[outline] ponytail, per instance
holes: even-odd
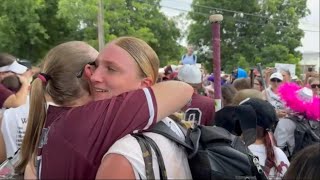
[[[45,87],[42,81],[38,78],[36,78],[33,82],[31,87],[30,100],[30,106],[28,118],[28,122],[26,131],[22,144],[20,154],[20,160],[16,168],[16,172],[20,174],[23,174],[27,165],[30,160],[35,159],[40,135],[42,130],[45,123],[46,115]]]

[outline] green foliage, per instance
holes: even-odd
[[[300,41],[304,34],[302,30],[298,28],[299,19],[306,16],[308,12],[306,5],[306,1],[296,0],[270,0],[266,1],[246,0],[235,0],[231,1],[227,0],[193,0],[192,11],[188,14],[194,23],[190,27],[190,32],[188,36],[188,42],[197,45],[200,49],[203,48],[212,47],[211,42],[212,35],[211,30],[211,25],[208,19],[209,15],[218,13],[223,15],[224,19],[221,24],[221,65],[225,70],[230,71],[236,66],[240,66],[246,69],[260,62],[266,67],[275,63],[292,63],[297,64],[301,58],[301,54],[294,49],[302,45]],[[213,52],[207,51],[201,51],[208,65],[212,63],[212,56],[208,55]],[[217,9],[204,8],[203,6],[210,7],[215,7],[253,14],[252,16],[246,14],[230,12]]]
[[[65,41],[76,40],[86,41],[93,46],[98,49],[97,21],[98,5],[98,0],[1,0],[0,7],[0,36],[1,42],[0,47],[0,51],[4,52],[8,52],[18,57],[32,60],[34,63],[40,60],[49,49],[54,46]],[[160,10],[159,0],[103,0],[104,6],[104,34],[106,43],[120,36],[134,36],[145,40],[157,52],[162,66],[166,65],[168,61],[176,60],[180,60],[182,54],[176,53],[181,51],[181,46],[176,42],[180,36],[180,32],[174,21],[167,18]]]

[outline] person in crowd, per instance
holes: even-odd
[[[249,105],[255,110],[257,117],[257,130],[256,139],[254,143],[248,146],[251,152],[256,156],[258,156],[260,165],[263,166],[264,172],[269,179],[278,179],[283,177],[290,164],[285,154],[281,149],[276,146],[272,132],[273,126],[275,126],[277,119],[275,111],[272,105],[269,103],[260,99],[251,98],[241,102],[240,105]]]
[[[6,77],[14,74],[18,74],[19,80],[21,84],[21,86],[20,90],[16,93],[14,93],[5,87],[4,85],[0,83],[0,110],[2,108],[6,108],[17,107],[25,103],[28,91],[29,84],[28,79],[31,75],[27,70],[26,66],[21,65],[17,62],[15,57],[9,54],[4,53],[0,53],[0,82],[5,78]]]
[[[148,129],[154,122],[167,116],[183,107],[191,97],[193,89],[187,84],[176,81],[170,81],[157,84],[153,86],[133,91],[136,88],[130,88],[127,93],[113,88],[116,84],[125,84],[135,86],[141,83],[132,71],[126,72],[114,63],[102,62],[96,71],[100,69],[110,77],[126,76],[123,80],[115,79],[108,89],[100,84],[92,84],[83,74],[97,57],[98,52],[86,43],[77,41],[73,41],[58,45],[49,51],[45,58],[39,75],[32,83],[30,99],[30,108],[26,133],[21,148],[21,160],[16,168],[17,172],[24,173],[25,179],[33,179],[37,177],[43,179],[94,179],[101,164],[101,159],[115,141],[136,130]],[[120,60],[131,55],[116,53],[116,59]],[[129,66],[138,67],[134,60]],[[141,51],[135,51],[133,55],[138,55]],[[173,95],[175,99],[170,98],[167,94]],[[91,101],[100,97],[100,101]],[[148,77],[144,83],[149,83]],[[104,99],[108,97],[112,99]],[[94,99],[91,94],[94,94]]]
[[[237,91],[232,100],[232,105],[238,105],[244,100],[248,98],[253,98],[264,99],[264,95],[259,91],[255,89],[245,89],[243,90]]]
[[[12,157],[15,153],[21,147],[22,141],[24,137],[27,126],[28,121],[29,105],[29,96],[28,94],[26,103],[16,108],[12,108],[6,109],[3,113],[2,121],[0,125],[1,125],[1,129],[0,133],[3,137],[4,145],[5,148],[1,153],[5,154],[7,158]]]
[[[164,70],[164,77],[162,77],[162,81],[171,80],[177,80],[177,73],[176,68],[178,67],[172,67],[175,65],[169,65],[165,67]]]
[[[319,179],[320,175],[320,168],[319,164],[320,154],[320,143],[316,143],[316,144],[308,146],[295,155],[291,162],[291,163],[283,179],[286,180],[299,180],[303,179],[310,180],[314,180]]]
[[[239,67],[237,68],[236,68],[232,71],[231,82],[232,84],[233,82],[233,81],[239,78],[248,78],[247,72],[243,69]]]
[[[291,82],[292,79],[290,71],[287,69],[283,69],[279,72],[281,73],[283,77],[283,81],[284,83],[289,82]]]
[[[189,45],[188,44],[187,50],[187,54],[186,54],[182,56],[180,64],[185,65],[185,64],[189,64],[192,65],[197,64],[197,57],[194,53],[194,51],[193,46]]]
[[[222,107],[228,106],[232,104],[233,99],[237,92],[237,90],[233,85],[229,84],[226,84],[221,87],[222,101]]]
[[[320,83],[319,78],[312,77],[310,78],[309,79],[308,83],[310,87],[313,92],[313,95],[316,96],[320,96]]]
[[[245,89],[243,90],[237,91],[234,96],[230,105],[228,106],[224,106],[220,111],[222,112],[216,112],[215,120],[214,121],[216,126],[222,127],[226,129],[230,132],[235,135],[240,136],[242,132],[240,126],[238,122],[241,117],[234,111],[236,111],[234,107],[239,106],[240,103],[244,100],[248,98],[252,98],[263,99],[263,95],[261,92],[254,89]],[[248,117],[244,117],[241,119],[245,119]],[[248,121],[249,124],[252,121]],[[252,118],[251,115],[250,118]],[[246,121],[248,120],[243,120]]]
[[[111,98],[117,94],[154,85],[158,76],[159,60],[153,49],[145,42],[139,39],[131,37],[121,37],[107,44],[105,48],[100,53],[96,61],[96,68],[93,69],[92,74],[88,74],[91,80],[92,87],[106,91],[105,93],[94,92],[95,100],[99,100],[107,98]],[[96,177],[98,179],[146,179],[146,175],[143,155],[140,147],[136,139],[129,134],[115,143],[104,156]],[[155,141],[159,148],[163,157],[167,173],[169,179],[190,179],[191,177],[186,155],[183,148],[178,146],[177,144],[158,134],[152,133],[142,133]],[[171,119],[166,117],[162,121],[167,125],[182,138],[185,138],[177,124]],[[160,178],[159,174],[157,160],[155,154],[153,154],[153,165],[156,180]],[[170,93],[170,97],[174,100],[175,96]],[[172,103],[168,101],[167,103]]]
[[[211,122],[214,117],[215,108],[214,105],[214,101],[213,99],[199,94],[199,90],[202,86],[202,78],[200,69],[195,65],[190,65],[186,64],[188,65],[183,65],[179,70],[178,74],[178,78],[179,80],[187,83],[193,87],[194,89],[194,94],[193,94],[191,102],[183,109],[184,113],[184,120],[187,121],[192,121],[197,124],[207,125],[211,123]]]
[[[254,78],[253,87],[255,89],[262,92],[264,90],[263,81],[262,83],[263,79],[260,77],[258,76]]]
[[[245,78],[238,78],[234,80],[233,83],[232,83],[236,90],[239,91],[245,89],[251,89],[250,80],[251,79]]]
[[[276,111],[278,119],[279,118],[283,118],[287,116],[287,113],[285,109],[286,108],[283,102],[280,98],[278,94],[278,87],[282,84],[283,78],[282,74],[278,72],[274,72],[270,77],[270,87],[269,87],[262,92],[264,94],[265,98],[268,102],[272,104]]]

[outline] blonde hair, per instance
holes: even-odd
[[[238,91],[234,97],[232,101],[232,104],[235,105],[239,105],[240,103],[241,102],[247,98],[253,98],[264,99],[262,92],[259,91],[255,89],[244,89],[239,91]]]
[[[160,65],[158,57],[154,50],[144,41],[140,39],[133,37],[121,37],[114,40],[113,43],[128,52],[134,59],[138,65],[139,67],[139,74],[141,78],[148,77],[152,78],[152,84],[154,84],[157,82],[158,74],[158,70]]]
[[[78,41],[71,41],[59,45],[50,50],[44,59],[44,61],[40,72],[49,75],[51,79],[45,84],[38,78],[35,79],[32,84],[30,96],[30,105],[27,128],[21,148],[21,159],[16,169],[18,173],[23,173],[27,163],[35,157],[40,135],[46,120],[47,113],[46,112],[46,102],[45,95],[49,95],[53,101],[55,103],[62,106],[71,106],[73,102],[83,96],[84,94],[89,92],[89,87],[87,81],[82,78],[77,78],[77,74],[86,64],[95,60],[98,54],[96,50],[86,43]]]

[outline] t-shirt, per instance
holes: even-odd
[[[178,145],[172,141],[159,134],[147,132],[149,133],[142,133],[151,138],[156,143],[160,150],[164,163],[168,179],[193,179],[189,167],[187,155],[183,147]],[[128,135],[117,141],[115,144],[114,143],[106,154],[106,155],[112,153],[119,154],[125,157],[131,164],[135,174],[135,179],[146,179],[145,165],[141,148],[136,139],[130,135]],[[161,120],[174,131],[177,135],[183,139],[185,138],[183,133],[174,121],[168,118]],[[155,179],[160,179],[160,175],[158,162],[157,157],[155,153],[152,148],[152,162]]]
[[[3,114],[1,129],[6,147],[6,151],[7,157],[12,157],[14,154],[20,147],[22,143],[23,137],[24,137],[27,125],[27,121],[29,109],[29,95],[27,98],[26,104],[20,106],[16,108],[14,108],[6,109]]]
[[[4,103],[8,97],[12,95],[14,93],[12,92],[0,83],[0,108],[2,108]]]
[[[275,168],[276,167],[271,168],[268,173],[265,167],[264,169],[265,173],[268,177],[268,179],[280,179],[283,177],[287,170],[290,164],[284,152],[279,148],[274,146],[274,151],[275,155],[276,163],[277,168],[281,170],[281,172],[277,172]],[[259,158],[259,164],[264,167],[265,166],[266,156],[266,152],[265,145],[263,144],[252,144],[248,146],[248,147],[253,154]]]
[[[192,97],[192,99],[191,103],[187,108],[185,111],[185,115],[184,120],[187,121],[192,121],[198,124],[207,125],[211,124],[213,123],[209,123],[213,121],[215,112],[214,99],[198,94],[194,93]]]
[[[155,98],[151,88],[145,88],[139,90],[128,92],[116,97],[110,99],[92,102],[86,105],[72,108],[68,107],[61,107],[49,106],[47,112],[47,117],[45,127],[42,132],[40,147],[37,159],[41,159],[37,163],[39,168],[39,172],[41,179],[95,179],[95,177],[103,156],[115,141],[136,130],[148,129],[152,124],[156,122],[157,116],[157,108]]]
[[[192,65],[197,63],[197,56],[193,54],[189,56],[190,55],[186,54],[182,56],[181,61],[183,65],[188,64]]]

